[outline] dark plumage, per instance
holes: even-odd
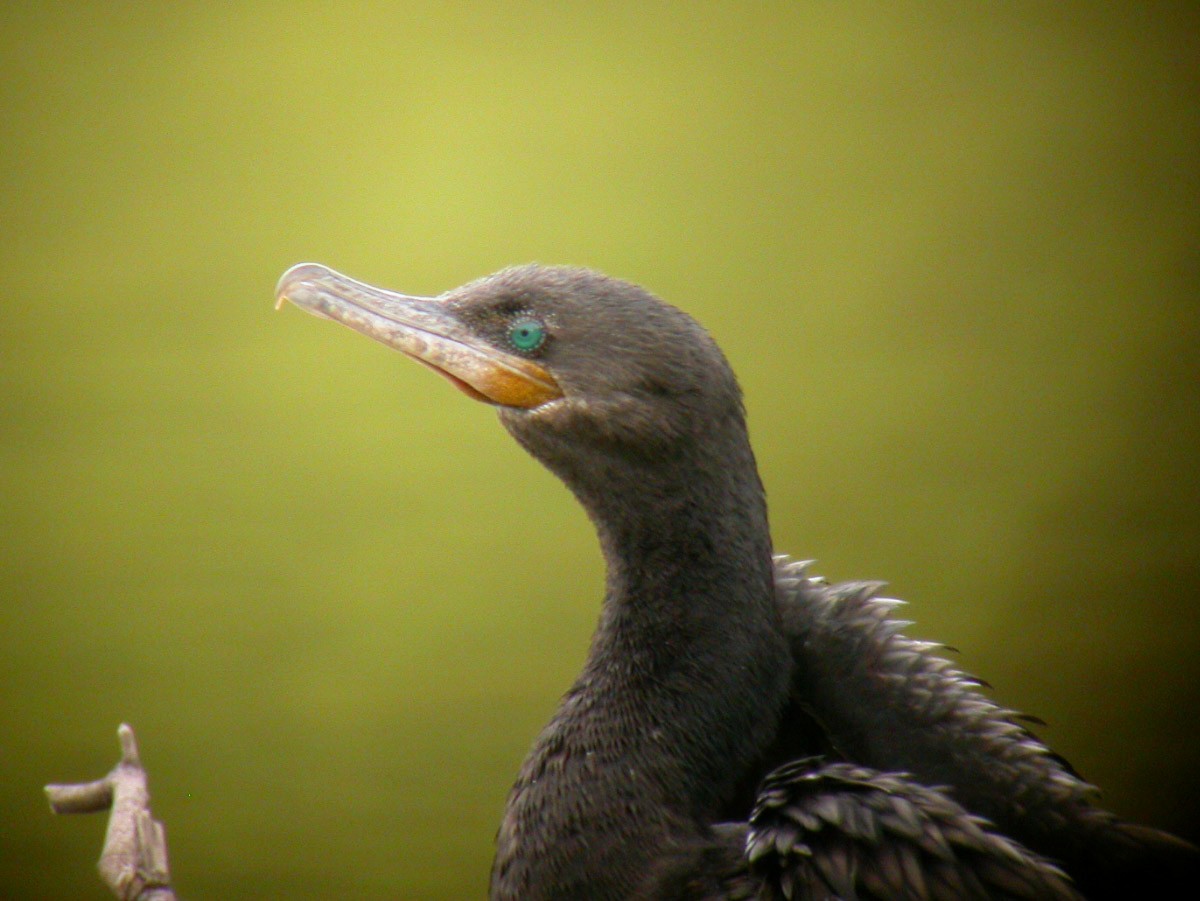
[[[501,422],[523,447],[566,482],[596,525],[608,567],[606,591],[587,664],[524,761],[499,828],[491,892],[494,899],[605,898],[1021,898],[1150,897],[1175,877],[1197,875],[1196,849],[1166,834],[1120,822],[1096,805],[1095,791],[930,645],[905,638],[877,584],[826,585],[800,564],[772,555],[765,499],[747,434],[739,387],[719,348],[695,321],[638,287],[584,270],[530,266],[505,271],[433,299],[411,298],[372,288],[311,264],[285,274],[278,296],[379,339],[434,368],[470,396],[498,405]]]

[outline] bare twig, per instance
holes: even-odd
[[[45,789],[54,812],[59,814],[96,812],[111,809],[104,847],[98,865],[102,879],[121,901],[175,901],[177,895],[171,890],[164,826],[151,817],[146,773],[140,762],[134,732],[130,726],[122,724],[117,731],[123,753],[121,760],[105,778],[94,782],[64,785],[48,785]]]

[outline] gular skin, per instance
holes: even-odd
[[[1197,849],[1162,832],[1122,822],[1098,806],[1094,789],[927,643],[907,639],[878,583],[825,584],[802,564],[772,553],[764,492],[754,462],[737,381],[715,342],[690,317],[638,287],[588,270],[533,266],[509,269],[432,299],[393,294],[308,263],[284,274],[278,297],[348,325],[433,367],[470,396],[496,405],[504,428],[572,490],[596,527],[607,565],[604,598],[587,662],[522,765],[501,820],[491,884],[492,899],[985,899],[1139,898],[1164,896],[1177,880],[1195,883]]]

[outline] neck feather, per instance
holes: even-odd
[[[655,850],[708,824],[769,742],[787,693],[789,658],[775,606],[770,541],[764,495],[743,429],[734,441],[708,442],[668,461],[591,460],[584,480],[560,471],[595,522],[607,563],[606,595],[586,666],[528,756],[510,798],[500,832],[493,890],[495,897],[538,897],[537,887],[552,884],[566,896],[583,885],[593,887],[578,897],[607,897],[598,887],[610,885],[612,898],[632,895]]]

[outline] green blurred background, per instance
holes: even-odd
[[[117,759],[116,724],[136,725],[181,892],[190,899],[465,898],[483,895],[501,803],[523,753],[581,663],[597,610],[603,570],[589,525],[566,491],[515,446],[489,412],[386,349],[294,310],[272,311],[272,285],[287,265],[311,259],[411,293],[436,293],[507,264],[532,260],[589,265],[645,284],[707,324],[741,375],[780,550],[818,559],[826,576],[888,578],[923,636],[961,647],[961,665],[994,683],[999,701],[1047,719],[1042,734],[1103,790],[1117,812],[1198,837],[1200,430],[1200,14],[1194,3],[1039,4],[327,4],[320,3],[8,4],[0,31],[0,246],[5,310],[0,318],[0,898],[106,898],[93,872],[104,819],[51,817],[40,785],[99,776]]]

